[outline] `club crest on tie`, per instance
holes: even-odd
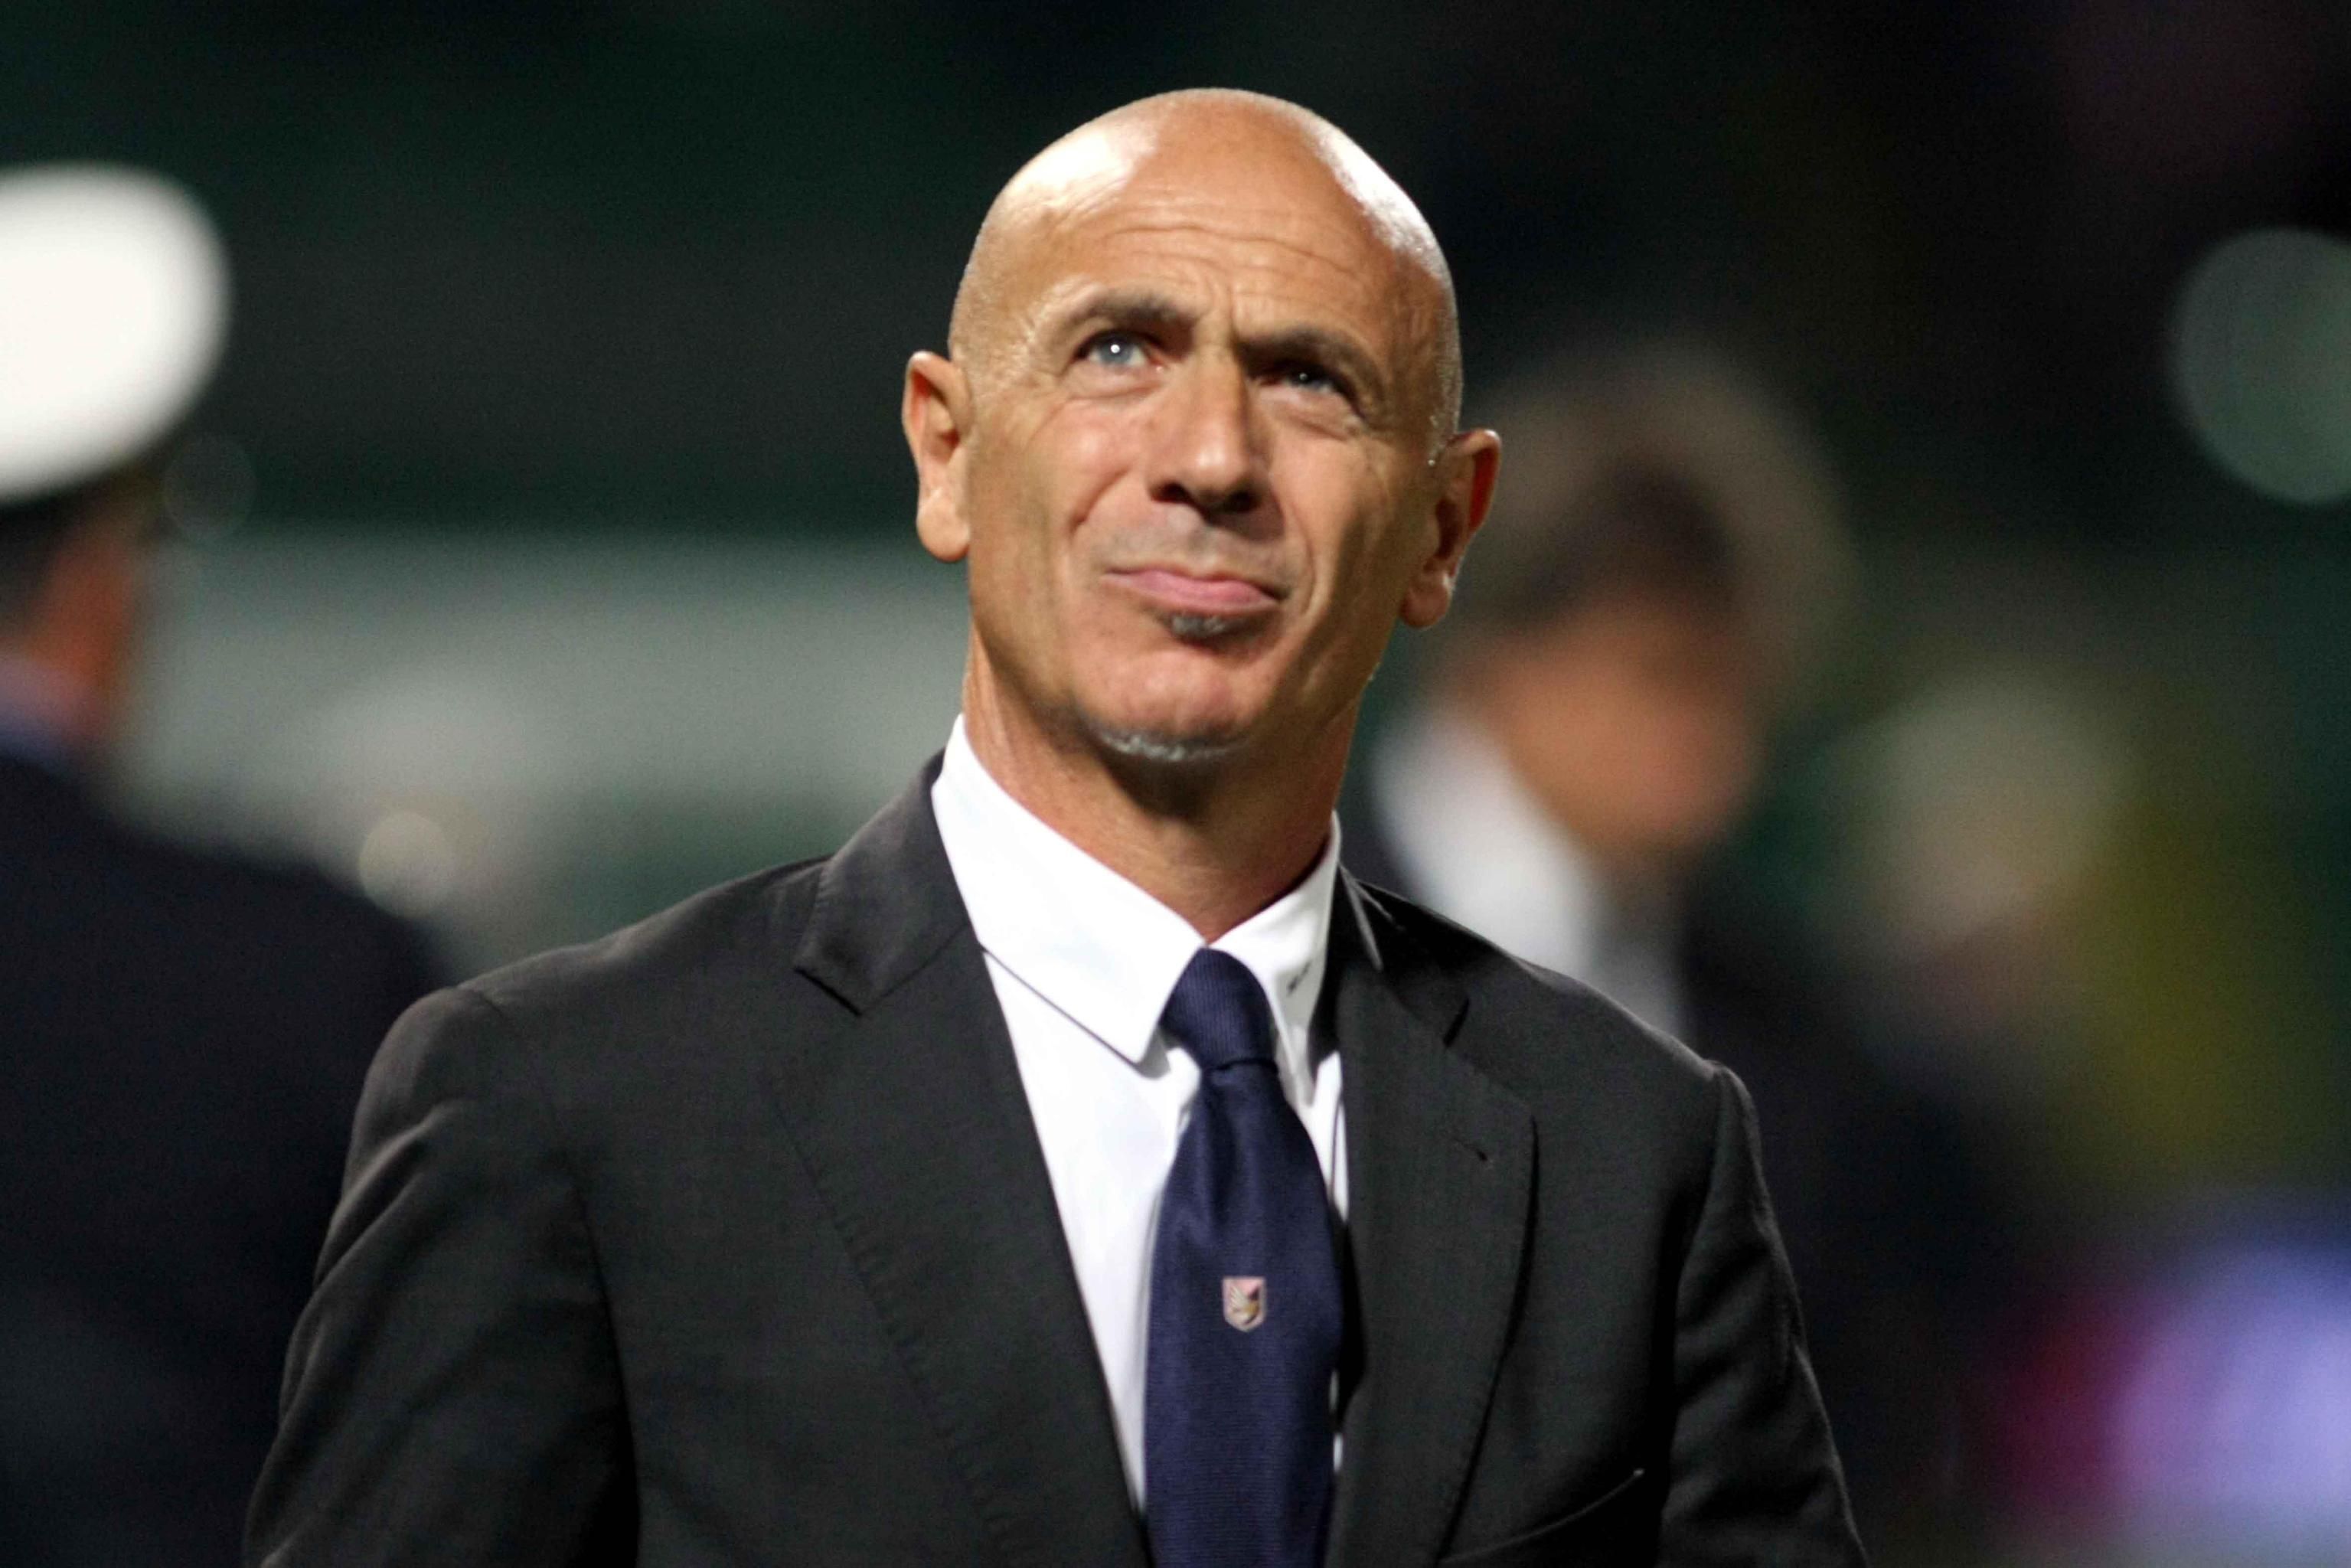
[[[1261,1277],[1224,1277],[1222,1292],[1224,1320],[1233,1328],[1245,1333],[1258,1328],[1263,1321],[1265,1309],[1265,1280]]]

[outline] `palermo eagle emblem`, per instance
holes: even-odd
[[[1263,1322],[1265,1308],[1265,1280],[1261,1277],[1226,1277],[1223,1281],[1222,1300],[1224,1319],[1232,1328],[1246,1333],[1258,1328]]]

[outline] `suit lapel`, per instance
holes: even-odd
[[[830,1033],[775,1052],[772,1077],[779,1107],[811,1179],[830,1207],[873,1301],[1006,1560],[1013,1564],[1144,1564],[1147,1554],[1122,1469],[1106,1390],[1002,1016],[936,833],[927,796],[936,763],[827,865],[795,966],[841,1004]]]
[[[1350,1197],[1348,1234],[1358,1315],[1360,1364],[1343,1420],[1344,1444],[1328,1562],[1332,1565],[1431,1563],[1455,1514],[1485,1416],[1517,1294],[1526,1240],[1534,1155],[1533,1122],[1525,1105],[1448,1046],[1468,1008],[1459,985],[1407,945],[1350,877],[1343,877],[1332,927],[1330,1019],[1343,1058]]]

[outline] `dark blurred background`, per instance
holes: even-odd
[[[1209,82],[1292,97],[1343,124],[1416,196],[1448,249],[1460,297],[1472,393],[1590,338],[1672,332],[1735,354],[1813,422],[1837,477],[1857,557],[1855,608],[1732,859],[1831,958],[1893,1074],[2001,1129],[1996,1160],[2038,1249],[1974,1375],[1991,1454],[1949,1471],[1970,1524],[1885,1552],[1892,1561],[2351,1562],[2351,16],[2318,0],[2007,0],[1941,7],[1597,0],[1576,5],[1196,5],[1168,13],[1003,4],[89,4],[0,10],[0,159],[121,159],[183,179],[225,230],[237,278],[229,360],[171,482],[183,548],[121,789],[148,815],[206,835],[298,846],[481,965],[632,918],[710,880],[831,846],[945,737],[963,643],[959,579],[919,555],[894,406],[905,355],[940,343],[965,246],[996,186],[1051,136],[1132,96]]]

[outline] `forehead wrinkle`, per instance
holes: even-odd
[[[1056,307],[1073,288],[1109,301],[1124,295],[1129,305],[1139,305],[1147,298],[1159,301],[1163,314],[1197,314],[1196,307],[1183,303],[1165,287],[1150,280],[1155,273],[1176,277],[1184,286],[1183,275],[1196,265],[1206,265],[1218,276],[1210,289],[1220,293],[1227,276],[1270,274],[1274,287],[1261,291],[1270,298],[1319,302],[1332,298],[1332,288],[1263,252],[1275,252],[1312,263],[1312,269],[1327,272],[1360,298],[1368,317],[1389,319],[1396,315],[1389,289],[1361,289],[1364,259],[1351,246],[1322,246],[1306,238],[1273,233],[1251,226],[1184,218],[1139,217],[1120,221],[1101,246],[1109,256],[1117,257],[1127,240],[1196,236],[1217,246],[1237,247],[1238,254],[1187,255],[1181,246],[1144,256],[1138,275],[1109,277],[1104,272],[1125,273],[1123,267],[1081,267],[1040,287],[1038,316],[1056,315]],[[1309,317],[1328,314],[1309,309]],[[1342,325],[1327,329],[1347,331]]]
[[[1317,211],[1305,202],[1236,201],[1223,192],[1200,189],[1198,177],[1146,167],[1119,189],[1081,209],[1068,209],[1076,219],[1116,210],[1113,203],[1123,201],[1140,209],[1120,225],[1144,232],[1192,229],[1240,240],[1273,239],[1301,246],[1290,235],[1306,231],[1327,235],[1345,247],[1393,251],[1379,225],[1353,204],[1334,204]],[[1309,184],[1328,187],[1328,182],[1311,180]]]
[[[1074,289],[1076,298],[1042,314],[1054,324],[1073,323],[1098,319],[1147,327],[1188,328],[1196,322],[1202,313],[1156,287],[1113,283],[1095,283]]]
[[[1311,236],[1276,232],[1243,218],[1219,222],[1224,211],[1209,200],[1190,203],[1201,216],[1159,216],[1113,208],[1097,214],[1068,211],[1041,220],[1025,240],[1017,264],[1004,269],[1013,277],[1036,269],[1081,240],[1093,225],[1083,221],[1092,214],[1103,217],[1099,248],[1113,256],[1133,242],[1196,237],[1210,246],[1238,247],[1238,256],[1187,256],[1181,247],[1144,260],[1176,271],[1196,259],[1211,263],[1218,269],[1275,274],[1286,286],[1280,292],[1322,293],[1313,284],[1287,277],[1289,267],[1259,253],[1270,251],[1299,258],[1350,282],[1361,278],[1364,269],[1360,247],[1331,235],[1333,243],[1320,245]],[[1252,209],[1282,216],[1280,208]]]
[[[1048,242],[1128,202],[1147,197],[1198,214],[1190,227],[1284,248],[1353,278],[1364,272],[1360,256],[1328,254],[1294,230],[1356,228],[1351,239],[1384,257],[1390,320],[1402,328],[1393,347],[1417,361],[1408,372],[1397,359],[1399,380],[1426,398],[1433,437],[1440,443],[1458,419],[1460,375],[1450,270],[1423,215],[1392,178],[1337,128],[1296,106],[1250,94],[1199,89],[1132,103],[1062,137],[1016,174],[992,204],[967,263],[950,331],[950,352],[983,370],[1009,324],[1014,265],[1053,248]],[[1301,197],[1291,208],[1234,209],[1215,193],[1237,176],[1268,183]],[[1290,218],[1293,233],[1234,233],[1249,222],[1237,214],[1270,212]],[[1178,220],[1136,218],[1135,227],[1180,228]],[[1024,311],[1029,338],[1044,312]]]

